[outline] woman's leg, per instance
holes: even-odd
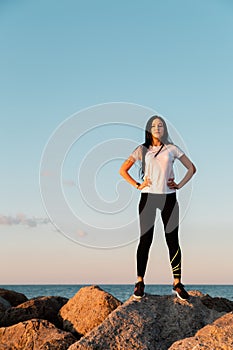
[[[164,226],[166,240],[169,251],[170,261],[172,269],[174,280],[174,284],[180,283],[181,277],[181,250],[179,244],[179,239],[178,235],[179,227],[179,207],[178,203],[176,199],[176,195],[177,194],[174,193],[166,195],[166,199],[163,208],[161,208],[161,215]]]
[[[146,193],[141,193],[141,198],[139,204],[139,210],[140,232],[140,241],[137,250],[137,271],[138,281],[143,281],[146,269],[148,259],[149,251],[153,238],[154,224],[156,212],[156,203],[153,203],[151,196]]]

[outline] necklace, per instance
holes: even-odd
[[[154,158],[159,154],[164,146],[163,142],[160,148],[156,153],[154,156]]]

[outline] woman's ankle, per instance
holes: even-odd
[[[137,282],[144,282],[144,281],[143,277],[139,276],[137,278]]]
[[[179,283],[181,283],[181,279],[179,278],[175,278],[173,284],[174,286]]]

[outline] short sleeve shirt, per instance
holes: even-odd
[[[172,144],[168,144],[163,147],[159,154],[155,157],[156,152],[157,153],[161,146],[150,146],[145,155],[145,171],[144,176],[146,176],[152,181],[152,185],[143,188],[141,192],[163,194],[172,193],[176,190],[168,188],[167,183],[169,178],[174,178],[174,172],[173,165],[176,159],[179,159],[185,153],[177,146]],[[142,161],[142,145],[140,145],[130,154],[136,161]]]

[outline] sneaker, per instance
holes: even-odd
[[[173,286],[173,292],[176,293],[177,297],[182,300],[188,300],[190,296],[189,295],[185,289],[184,288],[183,284],[179,282],[178,284],[177,282],[177,284]]]
[[[141,282],[137,282],[135,285],[134,292],[134,297],[139,298],[140,298],[144,297],[145,293],[144,295],[144,290],[145,286],[143,281],[139,281]]]

